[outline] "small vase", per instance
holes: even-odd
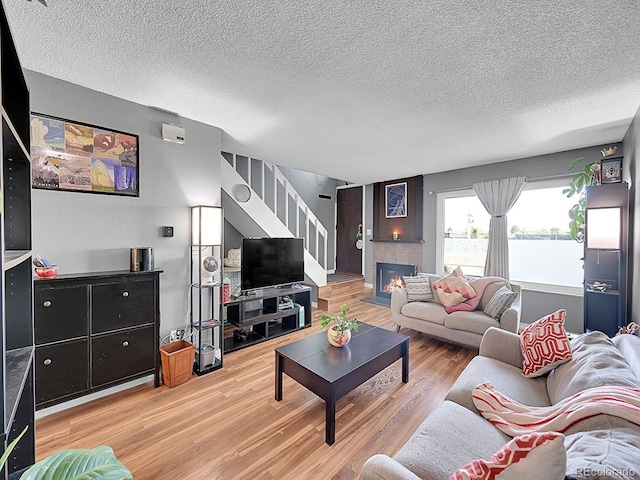
[[[341,347],[348,344],[351,338],[351,330],[338,331],[336,326],[334,325],[327,330],[327,336],[330,344],[337,347]]]

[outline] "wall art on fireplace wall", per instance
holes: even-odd
[[[386,201],[386,218],[405,217],[407,216],[407,182],[386,185],[385,191]]]
[[[138,197],[139,193],[138,147],[139,141],[138,135],[113,130],[33,112],[31,116],[31,138],[32,188],[120,195]]]

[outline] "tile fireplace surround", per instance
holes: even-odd
[[[377,262],[417,265],[419,273],[422,271],[423,257],[423,242],[408,242],[388,240],[373,240],[373,268],[374,274],[373,285],[377,285],[377,275],[376,266]]]

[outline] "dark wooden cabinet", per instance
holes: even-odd
[[[86,392],[89,388],[88,340],[84,338],[40,346],[36,350],[36,391],[36,401],[38,405],[68,397],[79,392]]]
[[[103,272],[84,274],[62,275],[55,279],[39,279],[35,281],[36,409],[43,408],[150,374],[155,374],[155,386],[159,386],[159,276],[161,271],[149,272]]]
[[[92,336],[91,342],[92,384],[95,387],[106,385],[124,378],[128,378],[152,371],[155,366],[156,349],[154,343],[154,326],[120,330],[114,333]]]

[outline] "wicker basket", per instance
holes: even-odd
[[[163,380],[164,384],[171,388],[186,382],[190,379],[193,368],[195,351],[195,346],[187,341],[181,340],[160,346]]]

